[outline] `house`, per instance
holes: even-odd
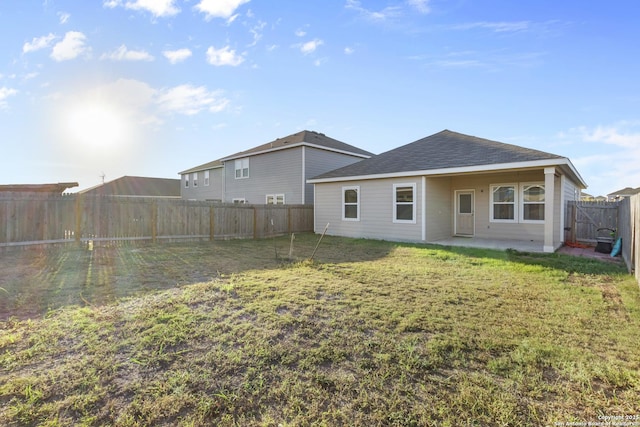
[[[86,189],[78,193],[85,195],[91,195],[131,197],[151,197],[174,198],[180,198],[180,179],[159,178],[132,176],[124,176],[117,179]]]
[[[16,195],[40,196],[59,195],[70,188],[76,187],[80,184],[76,182],[68,182],[64,183],[34,184],[18,184],[0,185],[0,195],[8,197],[12,197]]]
[[[616,191],[607,195],[608,202],[609,201],[618,201],[623,199],[640,193],[640,187],[636,188],[626,187],[626,188]]]
[[[580,199],[578,200],[585,202],[605,202],[607,201],[607,197],[603,196],[594,196],[590,194],[583,192],[581,192]]]
[[[231,203],[278,204],[313,204],[313,185],[306,183],[309,178],[369,158],[374,154],[329,137],[322,133],[305,130],[211,162],[185,170],[180,173],[182,199],[213,200]]]
[[[507,239],[539,243],[540,250],[551,253],[562,245],[564,238],[564,209],[566,200],[577,200],[586,184],[568,158],[535,150],[444,130],[438,133],[354,164],[319,175],[308,181],[315,185],[315,232],[322,232],[326,224],[330,224],[328,234],[344,236],[415,242],[437,242],[456,236],[474,237],[480,239]]]

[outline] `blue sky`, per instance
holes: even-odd
[[[1,2],[0,15],[3,40],[0,49],[0,127],[3,163],[0,184],[78,181],[83,189],[124,175],[178,178],[179,171],[303,130],[315,130],[377,154],[446,129],[568,156],[589,185],[587,193],[597,195],[640,184],[640,5],[634,1],[390,0],[267,1],[261,0],[25,0]]]

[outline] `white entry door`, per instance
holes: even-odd
[[[462,236],[474,236],[474,213],[475,209],[474,200],[474,190],[457,190],[455,193],[455,234]]]

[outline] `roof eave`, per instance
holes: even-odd
[[[555,166],[566,166],[574,176],[576,183],[583,188],[587,188],[586,184],[573,165],[568,158],[557,158],[555,159],[549,159],[521,162],[482,165],[448,168],[424,170],[387,173],[381,174],[375,174],[312,179],[307,180],[307,183],[314,184],[348,181],[366,180],[418,176],[450,175],[498,171],[514,169],[525,169]]]
[[[223,168],[224,166],[223,164],[212,166],[207,166],[207,164],[203,165],[192,168],[179,172],[178,173],[179,175],[183,175],[183,174],[202,171],[206,170],[210,170],[214,169]]]

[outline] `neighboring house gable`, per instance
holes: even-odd
[[[200,200],[207,199],[220,200],[226,202],[242,202],[258,204],[272,203],[305,204],[313,203],[313,186],[305,181],[314,176],[371,157],[371,153],[329,137],[321,133],[309,131],[303,131],[296,133],[181,172],[182,180],[181,190],[183,198]],[[203,187],[204,174],[208,169],[210,178],[216,177],[210,185],[216,186],[208,190]],[[218,197],[211,197],[214,191]],[[193,185],[197,178],[197,186]]]
[[[580,190],[587,186],[569,160],[562,156],[445,130],[436,134],[397,148],[361,162],[319,175],[308,181],[315,185],[316,204],[315,211],[317,233],[330,222],[330,232],[338,235],[412,241],[435,241],[457,236],[538,241],[544,251],[554,251],[564,239],[564,201],[579,199]]]
[[[104,195],[128,197],[155,197],[180,198],[180,180],[176,179],[143,177],[133,176],[125,176],[84,190],[78,193],[88,195]]]
[[[607,197],[609,201],[616,201],[621,200],[627,197],[631,197],[632,196],[640,193],[640,187],[636,188],[627,187],[625,188],[609,194],[608,193]]]
[[[192,199],[216,201],[221,202],[223,199],[223,178],[224,164],[219,160],[215,160],[180,172],[181,178],[180,190],[182,199]]]

